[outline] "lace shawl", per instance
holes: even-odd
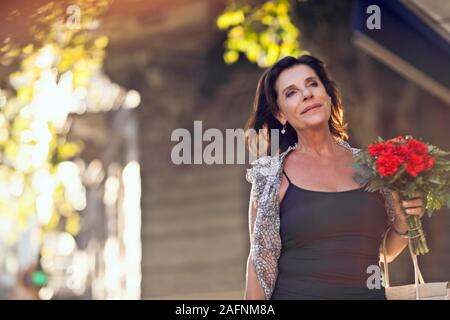
[[[251,199],[256,208],[256,214],[250,248],[251,260],[255,268],[257,278],[264,291],[265,297],[268,301],[270,299],[275,285],[278,273],[278,260],[280,256],[281,248],[280,228],[279,205],[279,190],[281,182],[284,159],[289,152],[296,148],[297,145],[289,147],[285,152],[278,155],[272,156],[264,156],[254,161],[251,168],[247,169],[246,180],[252,184]],[[385,199],[385,207],[389,217],[393,217],[393,211],[392,196],[390,190],[384,190],[381,192]],[[336,143],[350,150],[354,157],[361,149],[352,148],[346,141],[336,138]]]

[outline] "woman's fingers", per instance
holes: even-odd
[[[411,208],[405,209],[405,213],[409,215],[420,216],[424,213],[424,211],[423,207],[418,207],[416,208]]]
[[[420,198],[416,199],[408,200],[404,200],[400,203],[402,204],[403,208],[418,207],[423,206],[424,203],[422,199]]]
[[[408,200],[404,200],[399,193],[400,192],[394,192],[392,193],[394,200],[395,203],[400,206],[401,210],[408,215],[422,216],[424,214],[425,210],[424,194],[420,192],[416,192],[413,196],[415,197],[413,198]]]
[[[424,194],[420,192],[417,193],[413,195],[417,198],[415,198],[408,200],[403,200],[401,204],[406,214],[411,215],[417,216],[421,217],[424,214],[425,210]]]

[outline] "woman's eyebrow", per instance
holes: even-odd
[[[315,80],[316,81],[317,81],[317,77],[313,76],[311,76],[305,79],[305,83],[309,81]]]

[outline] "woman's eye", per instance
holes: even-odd
[[[289,98],[291,96],[296,92],[293,91],[291,91],[287,93],[286,96],[287,97]]]
[[[316,82],[311,82],[311,84],[313,87],[317,87],[318,85],[318,83]]]

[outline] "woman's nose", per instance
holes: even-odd
[[[304,89],[303,92],[303,99],[305,100],[311,97],[312,96],[312,92],[308,89]]]

